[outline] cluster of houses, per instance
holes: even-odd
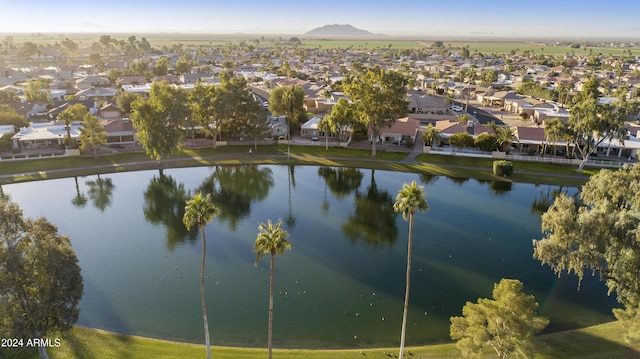
[[[428,123],[432,123],[446,139],[452,133],[467,132],[473,136],[494,132],[492,127],[475,123],[458,122],[460,113],[452,109],[445,96],[473,101],[499,110],[506,115],[521,116],[528,118],[527,122],[513,129],[517,138],[517,149],[523,152],[537,152],[549,141],[544,132],[545,121],[554,118],[567,122],[570,112],[561,104],[516,94],[513,90],[526,81],[532,81],[551,90],[568,83],[573,92],[578,92],[590,76],[596,75],[611,87],[623,84],[630,89],[629,96],[634,99],[640,87],[640,61],[632,63],[606,57],[601,60],[604,64],[623,69],[622,73],[609,70],[588,69],[588,56],[567,55],[565,61],[573,66],[548,66],[533,58],[515,55],[491,58],[474,55],[464,60],[459,52],[444,56],[431,52],[426,53],[410,52],[401,56],[385,56],[386,49],[373,50],[357,49],[308,49],[301,53],[288,52],[277,54],[270,50],[258,47],[243,52],[239,50],[230,54],[215,52],[199,56],[190,73],[151,77],[139,76],[120,77],[115,82],[108,79],[105,74],[111,70],[127,70],[130,66],[129,61],[110,61],[99,70],[90,66],[61,65],[56,67],[0,68],[0,91],[9,92],[22,101],[7,103],[32,124],[12,134],[15,149],[34,149],[63,147],[67,128],[57,120],[57,115],[70,105],[81,103],[93,114],[99,117],[108,135],[108,146],[136,143],[135,129],[128,118],[115,104],[114,99],[119,92],[148,93],[154,81],[166,81],[190,90],[198,80],[214,85],[219,83],[218,74],[225,69],[212,64],[227,62],[243,64],[226,70],[232,70],[236,76],[243,76],[253,85],[255,97],[260,101],[267,101],[269,89],[285,85],[299,85],[305,90],[305,110],[319,115],[299,127],[300,136],[315,140],[325,135],[319,126],[322,116],[327,114],[344,94],[332,89],[332,85],[341,80],[346,71],[355,65],[366,66],[378,65],[385,68],[407,71],[415,77],[415,88],[407,93],[408,113],[407,118],[397,119],[394,125],[382,132],[380,136],[368,140],[401,145],[415,142],[417,133]],[[624,141],[610,141],[598,151],[610,156],[636,157],[637,151],[635,137],[639,130],[629,123],[631,136]],[[36,77],[51,80],[50,102],[26,102],[23,87],[19,86]],[[497,80],[485,86],[480,80],[469,82],[454,81],[461,71],[475,71],[478,75],[483,71],[495,71]],[[290,132],[284,117],[269,116],[273,138],[286,138]],[[273,70],[284,65],[299,76],[291,77]],[[79,136],[80,124],[72,124],[69,130],[72,138]],[[0,128],[0,135],[14,130],[6,126]],[[158,56],[147,58],[152,66]],[[255,60],[255,64],[247,64],[247,58]],[[170,55],[174,64],[178,55]],[[338,134],[329,133],[334,139]]]

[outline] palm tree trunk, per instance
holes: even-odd
[[[211,354],[209,333],[208,320],[206,310],[205,294],[204,285],[205,262],[206,254],[206,240],[205,235],[204,226],[201,226],[202,244],[202,259],[200,280],[201,298],[202,309],[204,326],[205,335],[206,355],[207,359],[211,359]]]
[[[403,359],[405,341],[406,327],[408,309],[409,299],[410,280],[411,264],[412,241],[413,219],[414,219],[413,214],[411,212],[409,222],[408,247],[407,256],[406,279],[405,294],[403,316],[401,335],[401,341],[400,346],[399,359]]]
[[[273,311],[274,277],[275,255],[272,251],[271,255],[270,272],[270,290],[269,303],[268,326],[268,358],[271,359],[272,357],[272,339],[273,317]]]

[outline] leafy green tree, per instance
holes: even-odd
[[[6,133],[1,136],[0,137],[0,151],[8,151],[12,149],[13,147],[13,142],[11,138],[13,135],[10,133]]]
[[[49,334],[68,331],[78,319],[79,310],[77,306],[83,294],[83,282],[77,257],[67,236],[60,235],[57,228],[43,217],[36,219],[24,219],[22,210],[15,204],[8,201],[0,200],[0,274],[0,338],[20,338],[25,341],[31,338],[43,338]],[[40,358],[48,358],[45,347],[39,346]]]
[[[131,114],[131,106],[134,101],[142,97],[137,93],[133,93],[121,91],[115,96],[116,106],[125,114]]]
[[[348,100],[344,98],[340,98],[337,104],[333,106],[331,112],[324,118],[328,123],[331,132],[333,132],[337,134],[340,141],[345,141],[347,131],[351,130],[352,133],[355,128],[358,120],[354,112],[354,106],[351,105]]]
[[[188,73],[190,72],[192,67],[193,67],[193,63],[191,59],[187,54],[183,54],[177,62],[176,60],[175,66],[175,70],[177,74],[183,74]]]
[[[299,123],[306,120],[306,112],[304,108],[304,104],[305,94],[303,88],[297,85],[288,85],[279,87],[271,91],[269,101],[269,110],[275,115],[285,115],[291,132],[293,128],[297,128]]]
[[[193,198],[187,201],[185,208],[185,212],[183,220],[185,226],[189,231],[194,225],[200,228],[202,239],[202,254],[200,280],[201,299],[205,336],[207,359],[211,359],[211,353],[208,321],[206,309],[204,281],[205,275],[206,242],[205,229],[206,224],[210,222],[213,218],[218,215],[219,210],[212,202],[209,194],[203,197],[201,193],[197,193]]]
[[[13,125],[15,129],[19,129],[21,127],[25,127],[29,124],[25,121],[24,117],[17,113],[13,108],[8,105],[0,105],[0,125]]]
[[[57,117],[58,120],[64,122],[67,133],[67,143],[71,148],[75,148],[75,141],[71,138],[70,127],[71,123],[78,123],[82,122],[87,115],[91,115],[87,107],[83,105],[78,103],[68,107],[60,113]]]
[[[405,294],[403,316],[399,357],[401,359],[404,357],[404,349],[406,328],[409,300],[411,264],[412,244],[412,240],[414,217],[416,211],[421,212],[427,212],[428,206],[423,186],[418,186],[414,180],[410,184],[405,183],[399,191],[396,198],[393,208],[396,213],[402,213],[403,219],[409,222],[407,255],[406,278]]]
[[[568,124],[574,137],[572,142],[580,154],[582,161],[578,168],[578,172],[581,172],[589,157],[601,143],[615,138],[622,143],[628,131],[624,124],[629,120],[634,108],[630,103],[624,100],[618,100],[612,104],[602,104],[596,99],[586,95],[583,100],[573,105],[570,112],[570,116]]]
[[[474,144],[474,140],[472,136],[468,133],[466,132],[459,132],[461,133],[456,133],[450,136],[449,139],[449,144],[452,146],[457,147],[460,149],[467,147],[472,147]]]
[[[519,358],[533,358],[535,351],[534,334],[545,328],[548,323],[548,319],[535,315],[538,305],[533,295],[527,295],[522,292],[523,285],[520,281],[511,279],[502,279],[499,284],[494,284],[493,299],[481,298],[475,303],[467,302],[463,308],[461,317],[451,317],[450,335],[452,339],[457,340],[457,346],[464,358],[483,358],[483,348],[489,347],[495,350],[497,358],[505,359],[511,356]]]
[[[156,62],[152,71],[155,76],[162,76],[167,74],[168,73],[169,65],[169,60],[166,56],[161,56]]]
[[[24,89],[24,94],[28,102],[42,101],[43,102],[50,102],[50,91],[49,87],[50,85],[49,81],[42,79],[35,80],[29,80],[26,87]]]
[[[627,339],[640,340],[640,278],[637,274],[640,270],[640,234],[637,230],[640,226],[640,164],[618,170],[603,170],[593,176],[582,189],[579,200],[562,194],[555,198],[554,204],[542,215],[542,227],[544,238],[534,241],[534,258],[550,266],[559,275],[565,271],[576,274],[580,282],[586,271],[589,275],[597,271],[608,287],[610,292],[616,292],[618,301],[625,309],[614,309],[614,315],[628,328]]]
[[[241,126],[242,132],[254,140],[254,149],[257,150],[257,146],[258,140],[261,140],[267,137],[272,133],[272,129],[267,120],[267,115],[260,105],[257,101],[253,101],[250,103],[245,105],[242,112],[237,120],[239,120]]]
[[[344,91],[354,103],[354,111],[360,122],[370,130],[372,138],[372,157],[376,157],[376,143],[382,130],[392,126],[398,118],[405,116],[408,111],[408,103],[405,99],[406,95],[406,78],[400,73],[389,70],[384,70],[376,66],[365,71],[353,74],[348,74],[344,81]]]
[[[432,147],[438,144],[442,139],[441,134],[440,136],[440,131],[431,124],[426,125],[428,126],[423,130],[422,134],[422,138],[425,146],[429,146]]]
[[[268,319],[268,358],[272,359],[272,340],[273,318],[274,281],[275,259],[275,255],[283,255],[285,250],[291,250],[291,245],[287,238],[289,234],[287,231],[281,228],[282,219],[280,219],[274,224],[269,219],[266,224],[263,222],[258,226],[259,232],[253,247],[256,252],[256,258],[255,265],[257,266],[259,261],[266,254],[270,254],[270,281]]]
[[[88,149],[92,150],[95,158],[97,159],[97,149],[106,144],[107,142],[107,134],[97,117],[89,113],[84,116],[82,123],[83,127],[79,135],[80,145],[80,149],[84,151]]]
[[[213,139],[213,148],[217,148],[217,140],[222,124],[223,119],[227,116],[226,106],[223,99],[221,87],[210,85],[203,85],[199,80],[196,85],[189,95],[191,103],[192,113],[194,118],[201,126]]]
[[[146,99],[139,98],[132,105],[132,121],[138,132],[138,137],[146,152],[153,159],[157,159],[160,166],[162,159],[178,151],[180,142],[184,136],[183,126],[186,118],[190,115],[190,111],[186,91],[163,82],[153,84],[150,91],[150,97]]]
[[[553,146],[553,155],[556,156],[556,145],[562,138],[563,129],[565,126],[565,124],[557,118],[553,118],[545,121],[544,126],[544,131],[546,139],[545,143],[545,147],[549,145]],[[543,151],[544,154],[547,151]]]

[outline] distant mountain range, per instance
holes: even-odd
[[[338,24],[331,25],[327,25],[320,27],[314,29],[305,33],[305,35],[328,36],[379,36],[379,34],[374,34],[366,30],[356,28],[351,25],[347,24],[342,25]]]

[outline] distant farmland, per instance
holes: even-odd
[[[384,38],[379,37],[347,39],[325,39],[316,37],[310,38],[303,35],[219,34],[159,33],[140,33],[128,34],[109,34],[113,38],[120,40],[126,40],[129,36],[134,35],[139,39],[145,37],[154,47],[171,46],[179,43],[187,47],[214,46],[229,44],[238,44],[243,41],[258,47],[272,47],[277,39],[285,42],[294,37],[300,38],[303,48],[371,50],[384,48],[393,50],[418,49],[432,48],[435,40],[431,38],[427,40],[418,38],[398,38],[394,37]],[[569,54],[582,55],[599,54],[624,55],[630,50],[633,56],[640,56],[640,48],[601,47],[573,48],[569,46],[555,46],[552,42],[546,43],[539,41],[515,41],[511,39],[507,41],[476,39],[472,40],[457,40],[453,41],[441,40],[445,46],[453,52],[461,52],[462,47],[468,46],[471,53],[493,54],[507,54],[513,51],[519,54],[526,52],[559,56]],[[77,42],[84,48],[99,40],[101,33],[79,33],[67,34],[43,33],[31,34],[20,33],[18,34],[0,34],[0,40],[12,35],[15,45],[28,41],[38,44],[53,44],[67,37]]]

